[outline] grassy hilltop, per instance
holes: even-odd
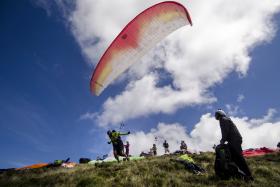
[[[106,163],[94,165],[80,165],[72,169],[62,168],[52,168],[29,170],[17,172],[8,172],[0,174],[0,186],[3,187],[9,186],[13,187],[18,186],[71,186],[202,186],[208,187],[211,186],[261,186],[263,187],[280,186],[280,154],[274,154],[247,159],[249,165],[252,171],[255,181],[248,183],[237,179],[225,180],[220,180],[214,176],[214,153],[203,153],[200,155],[191,155],[197,163],[207,170],[207,173],[202,175],[195,175],[186,170],[183,165],[169,160],[172,158],[176,158],[176,156],[165,156],[152,158],[148,158],[144,160],[132,161],[119,163]]]

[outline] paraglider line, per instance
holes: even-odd
[[[102,87],[104,86],[96,81],[95,82],[96,84]]]

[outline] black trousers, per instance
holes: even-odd
[[[251,176],[251,172],[242,153],[241,143],[228,143],[231,154],[232,161],[235,162],[235,163],[239,168],[240,169],[248,176]]]
[[[117,143],[113,144],[113,150],[117,152],[117,154],[121,156],[123,152],[124,148],[123,143],[122,141],[118,141]]]

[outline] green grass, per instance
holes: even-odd
[[[12,172],[8,172],[0,174],[0,186],[3,187],[9,186],[13,187],[18,186],[68,186],[115,186],[198,186],[202,187],[221,186],[221,187],[228,186],[280,186],[280,153],[247,159],[247,161],[255,179],[253,182],[247,183],[239,179],[221,180],[216,177],[214,173],[214,154],[210,153],[204,153],[200,155],[191,155],[197,163],[207,170],[207,173],[202,175],[195,175],[186,170],[182,164],[170,161],[171,158],[176,158],[176,156],[165,156],[153,158],[149,158],[144,160],[133,161],[118,163],[106,163],[94,165],[80,165],[72,169],[60,168],[49,168]]]

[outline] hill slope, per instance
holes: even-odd
[[[254,175],[255,181],[248,183],[238,179],[220,180],[214,176],[214,153],[203,153],[200,155],[192,155],[195,161],[201,166],[207,170],[207,173],[202,175],[195,175],[187,171],[181,164],[170,161],[171,158],[176,158],[176,156],[166,156],[150,158],[143,160],[125,162],[119,163],[106,163],[95,165],[80,165],[72,169],[60,168],[52,168],[29,170],[18,172],[8,172],[0,174],[0,186],[83,186],[208,186],[279,186],[280,182],[280,154],[274,154],[247,159],[249,165]]]

